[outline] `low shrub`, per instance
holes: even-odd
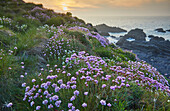
[[[113,57],[113,55],[111,51],[106,48],[102,47],[98,47],[100,48],[97,48],[94,50],[97,55],[101,57],[106,57],[110,59],[114,58]]]
[[[16,38],[11,30],[6,29],[2,29],[1,31],[0,29],[0,48],[8,48],[13,45],[15,44]]]
[[[97,48],[102,47],[102,46],[98,39],[93,37],[89,36],[89,40],[90,40],[94,48]]]
[[[46,21],[46,25],[47,24],[50,26],[54,25],[55,27],[65,24],[65,22],[64,18],[57,16],[59,17],[54,17]]]
[[[22,26],[24,24],[28,26],[28,28],[36,27],[41,26],[41,22],[35,19],[34,20],[32,19],[21,17],[17,17],[13,20],[18,24],[16,25]]]
[[[70,17],[72,17],[72,13],[71,12],[67,12],[66,15]]]
[[[143,104],[142,103],[142,98],[143,100],[142,96],[146,93],[145,92],[142,88],[143,87],[137,86],[139,85],[132,84],[129,90],[130,90],[129,93],[128,97],[127,95],[127,99],[129,102],[128,103],[128,107],[129,111],[131,109],[137,109],[141,108]]]
[[[71,23],[75,22],[75,20],[69,16],[64,16],[65,21],[67,21],[67,23]]]
[[[68,34],[70,36],[72,36],[70,37],[76,39],[86,46],[89,46],[87,47],[91,48],[91,44],[84,34],[78,31],[69,31]]]

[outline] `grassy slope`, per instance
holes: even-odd
[[[37,80],[36,84],[41,84],[38,75],[42,68],[47,69],[47,71],[42,71],[43,77],[41,78],[46,78],[46,76],[51,75],[48,71],[54,69],[53,65],[58,65],[58,68],[66,67],[65,71],[70,73],[77,78],[77,90],[82,91],[89,91],[89,100],[83,96],[83,92],[80,93],[80,97],[73,104],[81,110],[85,110],[83,107],[80,107],[83,102],[87,102],[88,106],[86,110],[130,110],[141,110],[142,108],[146,110],[167,110],[169,107],[167,100],[170,98],[166,94],[152,89],[155,92],[151,92],[140,86],[133,81],[125,80],[130,83],[130,88],[121,88],[121,90],[117,90],[113,93],[109,88],[112,84],[111,80],[107,81],[103,81],[98,78],[99,84],[89,83],[89,87],[84,87],[84,81],[81,81],[79,77],[74,74],[83,68],[89,67],[82,61],[78,64],[70,69],[68,64],[64,62],[67,58],[70,58],[73,53],[77,53],[81,51],[85,51],[91,55],[97,56],[102,58],[108,65],[107,67],[99,63],[99,67],[101,67],[104,72],[103,76],[117,74],[110,79],[115,79],[119,76],[126,76],[122,73],[118,72],[109,70],[111,66],[116,66],[119,71],[126,70],[124,72],[132,70],[130,73],[137,74],[136,80],[140,78],[139,71],[143,72],[146,77],[148,72],[155,79],[157,78],[153,76],[153,72],[149,72],[148,69],[143,70],[143,66],[139,68],[132,68],[134,65],[131,66],[128,61],[136,61],[135,55],[128,51],[124,51],[113,44],[110,44],[105,47],[103,47],[101,43],[97,39],[92,36],[87,36],[89,32],[79,28],[80,29],[74,28],[69,30],[70,27],[77,26],[82,26],[90,29],[91,30],[96,30],[91,27],[87,26],[83,21],[75,17],[74,18],[70,15],[55,13],[51,10],[42,8],[42,5],[37,5],[30,3],[26,4],[20,0],[18,3],[14,2],[11,0],[1,1],[0,10],[1,8],[0,16],[8,17],[12,19],[11,25],[4,23],[2,28],[0,28],[0,57],[2,57],[0,61],[0,110],[15,110],[19,111],[26,110],[31,110],[35,109],[35,106],[31,108],[28,102],[23,102],[24,92],[25,89],[21,87],[21,84],[25,82],[31,86],[33,85],[32,78]],[[62,101],[66,101],[72,95],[73,91],[68,92],[63,90],[59,95]],[[41,19],[44,17],[35,16],[34,11],[29,11],[34,9],[37,6],[44,10],[36,10],[36,12],[44,13],[51,18],[48,19]],[[51,40],[59,41],[63,44],[61,49],[59,53],[54,51],[52,47],[55,43],[59,45],[58,42],[53,42],[49,43],[49,39]],[[105,107],[99,104],[101,99],[103,99],[112,104],[113,108]],[[52,23],[57,26],[64,22],[66,27],[62,27],[58,28],[54,27],[43,26],[44,24],[49,23],[49,26]],[[71,77],[64,76],[61,72],[57,73],[59,79],[63,79],[64,82],[68,81]],[[32,20],[22,17],[25,15],[34,16],[36,19]],[[12,101],[14,104],[12,108],[6,108],[6,104]],[[68,110],[66,102],[61,108],[67,110]],[[104,84],[108,85],[108,88],[104,89],[100,88]],[[25,29],[20,27],[24,24],[28,25]],[[35,102],[43,103],[41,100],[35,100]],[[149,65],[141,62],[145,66],[150,67]],[[57,38],[50,39],[57,34]],[[51,69],[45,65],[50,64]],[[47,111],[47,106],[42,109]],[[51,47],[45,47],[47,43]],[[154,71],[155,74],[159,74],[158,72]],[[156,102],[152,101],[157,98]],[[17,24],[19,28],[15,28]],[[24,79],[21,75],[25,75]],[[53,19],[60,17],[59,19]],[[67,43],[69,39],[69,45]],[[53,54],[49,53],[53,51]],[[24,61],[24,64],[20,63]],[[26,77],[25,73],[28,73]],[[58,34],[60,32],[63,34]]]

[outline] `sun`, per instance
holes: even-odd
[[[64,2],[62,5],[64,11],[67,11],[68,9],[66,4]]]
[[[63,7],[63,10],[66,11],[68,10],[67,7]]]

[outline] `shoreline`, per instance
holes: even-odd
[[[131,29],[131,30],[126,32],[122,29],[118,27],[112,27],[105,25],[106,24],[97,25],[98,26],[100,26],[100,28],[97,28],[98,32],[100,33],[102,29],[101,26],[102,25],[103,27],[104,28],[103,32],[105,32],[104,35],[107,32],[113,34],[111,37],[110,34],[105,38],[109,38],[109,42],[113,39],[112,44],[114,40],[119,41],[116,43],[115,44],[119,47],[126,50],[132,50],[137,56],[140,60],[143,60],[155,67],[160,72],[165,76],[169,78],[170,78],[170,56],[170,41],[165,39],[166,38],[156,36],[154,35],[148,35],[141,29],[135,28],[137,29]],[[114,36],[113,37],[114,33],[118,35],[120,34],[119,38]],[[120,32],[115,33],[114,30],[118,30],[116,29],[121,29],[119,30]],[[113,32],[110,32],[111,29],[109,28],[112,28]],[[168,31],[165,33],[169,33]],[[130,37],[130,40],[126,40],[129,39]],[[101,33],[102,36],[103,33]],[[124,35],[120,35],[122,34],[124,34]],[[149,39],[149,40],[146,39],[150,38]],[[100,32],[99,30],[100,29]],[[107,30],[108,29],[110,30]],[[156,29],[155,30],[156,32]],[[96,26],[95,27],[96,28]]]

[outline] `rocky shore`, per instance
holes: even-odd
[[[162,37],[153,36],[153,35],[148,36],[150,39],[150,41],[146,41],[146,35],[143,31],[142,29],[136,29],[129,31],[126,35],[121,37],[117,43],[117,45],[124,49],[131,50],[137,55],[139,59],[144,60],[148,63],[155,67],[156,68],[163,74],[168,77],[170,76],[170,41],[168,40],[166,40]],[[131,41],[131,42],[126,39],[131,38],[135,39],[135,41]]]
[[[158,28],[156,29],[155,30],[155,31],[163,33],[170,32],[170,29],[166,30],[165,30],[162,28]]]
[[[131,30],[125,35],[120,37],[117,43],[115,44],[122,48],[127,50],[131,50],[136,54],[139,59],[144,60],[148,63],[155,67],[160,72],[167,77],[170,77],[170,41],[168,40],[166,40],[162,37],[158,37],[153,35],[149,35],[150,41],[146,41],[146,37],[147,37],[145,33],[144,33],[142,29],[140,29],[136,28]],[[129,41],[128,39],[133,39],[133,41]],[[107,32],[107,29],[103,30],[106,32]],[[161,29],[161,30],[165,31],[162,29]],[[100,31],[102,32],[101,29]],[[110,31],[109,29],[108,32]]]
[[[112,27],[108,26],[105,24],[99,24],[101,25],[97,25],[93,27],[97,29],[97,31],[101,34],[99,35],[105,36],[109,36],[109,32],[114,33],[116,33],[127,32],[127,31],[118,27]]]

